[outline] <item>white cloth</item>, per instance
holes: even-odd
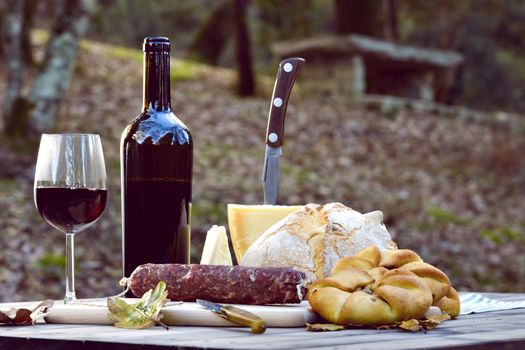
[[[460,300],[461,304],[460,315],[464,315],[474,313],[479,313],[493,311],[506,310],[520,308],[525,308],[525,300],[517,301],[503,301],[491,298],[480,294],[474,293],[465,293],[461,292],[460,295]]]

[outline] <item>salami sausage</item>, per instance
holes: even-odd
[[[305,293],[305,285],[307,281],[305,273],[291,268],[282,267],[268,268],[261,268],[241,266],[206,265],[188,264],[145,264],[137,267],[131,275],[128,281],[130,289],[135,296],[140,297],[150,289],[154,288],[161,281],[166,282],[169,299],[176,301],[194,301],[199,298],[222,303],[249,304],[261,305],[268,304],[300,303]]]

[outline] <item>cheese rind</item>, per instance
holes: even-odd
[[[238,262],[240,261],[245,252],[268,228],[290,214],[298,210],[303,208],[303,206],[284,206],[262,205],[250,205],[228,204],[228,218],[230,233],[235,254]]]
[[[232,266],[232,260],[230,251],[228,245],[228,240],[225,227],[221,226],[213,225],[211,229],[207,233],[205,241],[200,264],[213,265],[225,265]]]

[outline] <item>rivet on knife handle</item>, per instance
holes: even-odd
[[[283,144],[284,130],[284,119],[290,95],[291,90],[299,70],[305,61],[303,58],[295,57],[291,58],[287,58],[280,63],[274,88],[271,104],[267,132],[267,137],[266,144],[272,147],[278,147]]]

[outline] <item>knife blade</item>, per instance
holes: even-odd
[[[284,133],[284,123],[287,106],[292,88],[298,73],[305,60],[299,57],[288,58],[280,62],[272,96],[267,127],[265,156],[262,175],[262,180],[264,192],[264,204],[277,205],[277,201],[279,186],[280,164],[280,159],[282,156],[282,149]]]
[[[266,324],[263,319],[256,315],[252,313],[242,309],[235,307],[231,305],[224,305],[207,301],[208,300],[197,299],[196,302],[203,307],[211,311],[232,322],[240,325],[247,326],[251,328],[251,332],[255,334],[260,334],[265,332],[266,328]]]

